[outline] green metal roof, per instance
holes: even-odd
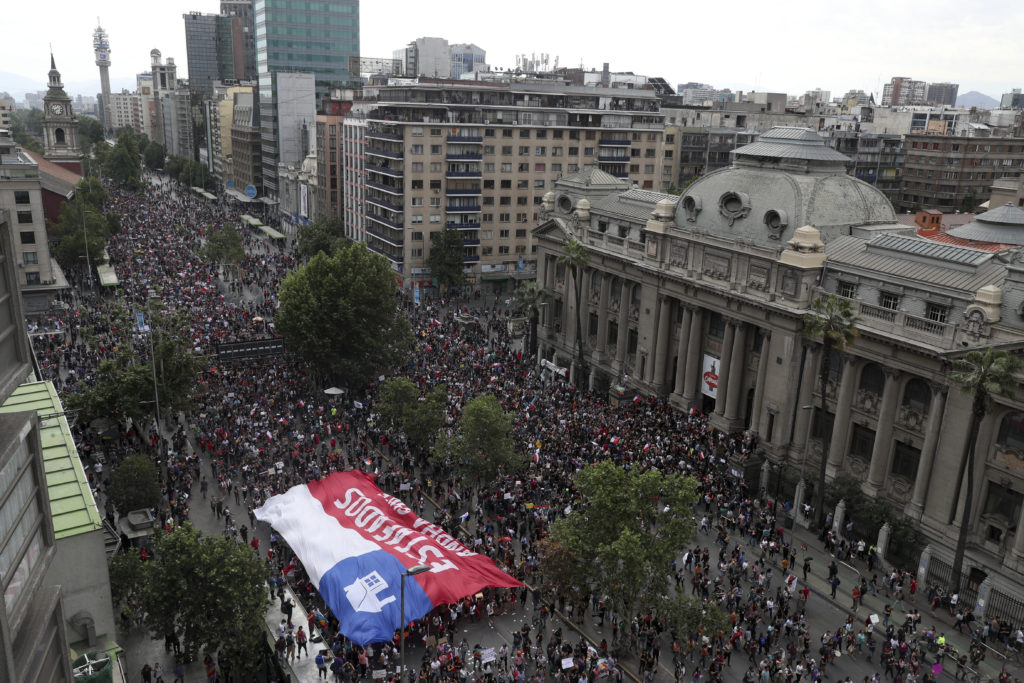
[[[96,530],[102,527],[101,517],[93,496],[66,419],[63,412],[63,407],[52,382],[33,382],[20,385],[0,407],[0,413],[35,411],[38,415],[45,474],[56,540]]]

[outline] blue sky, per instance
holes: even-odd
[[[599,69],[606,60],[613,69],[662,76],[672,84],[692,80],[737,90],[765,90],[798,94],[818,86],[832,91],[834,97],[851,88],[877,92],[893,75],[960,83],[960,93],[975,89],[995,97],[1015,87],[1024,87],[1024,43],[1018,39],[1024,23],[1024,3],[1014,0],[866,0],[846,3],[794,0],[772,4],[763,0],[734,0],[724,3],[670,2],[660,0],[568,2],[521,0],[515,3],[393,0],[361,4],[362,54],[383,58],[417,36],[442,36],[453,42],[473,42],[486,49],[492,66],[514,67],[516,54],[546,52],[562,64]],[[181,75],[188,75],[182,14],[191,11],[218,12],[216,0],[164,0],[154,3],[120,0],[86,3],[76,0],[52,0],[5,13],[5,40],[0,42],[0,88],[20,97],[26,88],[44,90],[51,43],[64,80],[72,93],[94,94],[99,88],[90,39],[98,14],[111,39],[113,88],[134,87],[134,73],[147,70],[150,49],[158,47],[165,57],[174,57]]]

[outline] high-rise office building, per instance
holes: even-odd
[[[481,70],[486,70],[486,50],[474,44],[450,44],[450,59],[451,77],[456,79],[465,73],[471,73]]]
[[[238,80],[255,81],[257,76],[255,49],[255,33],[253,4],[252,0],[222,0],[220,4],[220,13],[230,18],[231,48],[235,78]]]
[[[313,74],[316,94],[318,99],[327,93],[329,87],[348,84],[359,75],[349,72],[350,57],[359,55],[359,0],[327,0],[317,3],[296,3],[289,0],[255,0],[253,8],[257,44],[261,46],[257,56],[260,116],[263,140],[262,156],[264,173],[263,184],[265,193],[274,198],[278,196],[277,166],[279,162],[278,106],[283,100],[277,93],[277,72],[309,72]],[[315,107],[309,110],[309,126],[315,119]],[[282,81],[294,85],[294,79],[288,78]]]
[[[959,85],[954,83],[932,83],[928,85],[927,94],[927,100],[929,104],[955,106],[958,93]]]
[[[907,77],[893,77],[890,82],[883,86],[881,106],[899,106],[921,104],[925,102],[927,95],[927,85],[924,81],[920,81]]]
[[[185,31],[188,65],[189,87],[196,92],[201,92],[205,96],[213,96],[213,84],[217,81],[236,79],[232,39],[232,20],[229,16],[194,12],[183,15]]]
[[[109,74],[109,68],[111,64],[109,39],[104,29],[99,24],[93,32],[93,42],[95,58],[95,63],[99,68],[101,83],[101,105],[99,109],[100,117],[103,124],[105,133],[112,134],[115,127],[112,122],[113,114],[110,103],[111,92]]]

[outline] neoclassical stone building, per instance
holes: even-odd
[[[922,559],[921,578],[940,578],[948,570],[966,492],[961,464],[968,433],[970,400],[946,379],[952,361],[967,351],[992,346],[1012,350],[1024,348],[1024,255],[1017,249],[976,249],[926,240],[896,222],[890,201],[873,187],[844,173],[848,159],[807,128],[776,128],[735,152],[733,165],[699,178],[680,198],[637,189],[592,168],[559,181],[544,200],[542,219],[533,232],[538,241],[538,277],[548,295],[539,333],[541,358],[568,368],[575,354],[576,311],[573,275],[556,262],[570,238],[580,240],[590,253],[582,284],[582,330],[590,382],[597,386],[624,384],[629,391],[664,396],[682,408],[695,407],[709,415],[713,425],[729,432],[756,431],[769,461],[815,473],[824,457],[830,479],[844,473],[860,479],[866,495],[883,498],[919,524],[930,543]],[[966,571],[988,610],[1024,615],[1024,606],[1014,598],[1024,586],[1024,531],[1018,528],[1024,494],[1024,401],[1002,395],[981,427]],[[859,319],[855,343],[832,359],[824,414],[816,382],[821,348],[803,339],[803,319],[813,298],[830,293],[853,300]],[[818,436],[831,431],[829,443]]]

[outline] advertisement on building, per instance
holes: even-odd
[[[703,360],[703,366],[701,380],[701,394],[717,400],[717,392],[719,380],[719,371],[720,363],[719,359],[709,355],[704,355]]]

